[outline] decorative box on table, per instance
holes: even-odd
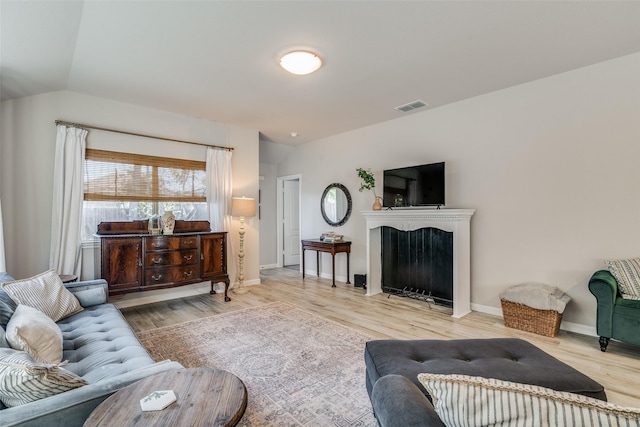
[[[525,283],[512,286],[500,293],[500,297],[505,326],[554,338],[558,333],[564,310],[571,298],[556,287],[537,283]]]

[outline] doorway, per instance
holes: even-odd
[[[277,186],[278,190],[277,195],[277,225],[278,255],[278,267],[284,267],[298,265],[300,264],[300,236],[301,230],[300,209],[301,175],[292,175],[277,178]]]

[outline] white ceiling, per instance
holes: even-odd
[[[177,1],[0,1],[1,46],[0,63],[2,100],[61,90],[69,90],[260,130],[262,141],[286,144],[298,144],[402,116],[394,107],[420,99],[431,108],[640,51],[640,1]],[[279,68],[278,56],[294,48],[312,49],[325,60],[322,69],[308,76],[294,76]]]

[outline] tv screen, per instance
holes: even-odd
[[[383,181],[383,206],[389,207],[438,206],[445,205],[445,162],[421,165],[388,170],[384,170]]]

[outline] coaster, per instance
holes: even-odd
[[[177,400],[173,390],[162,390],[160,391],[154,391],[139,401],[143,412],[144,411],[153,411],[162,410]]]

